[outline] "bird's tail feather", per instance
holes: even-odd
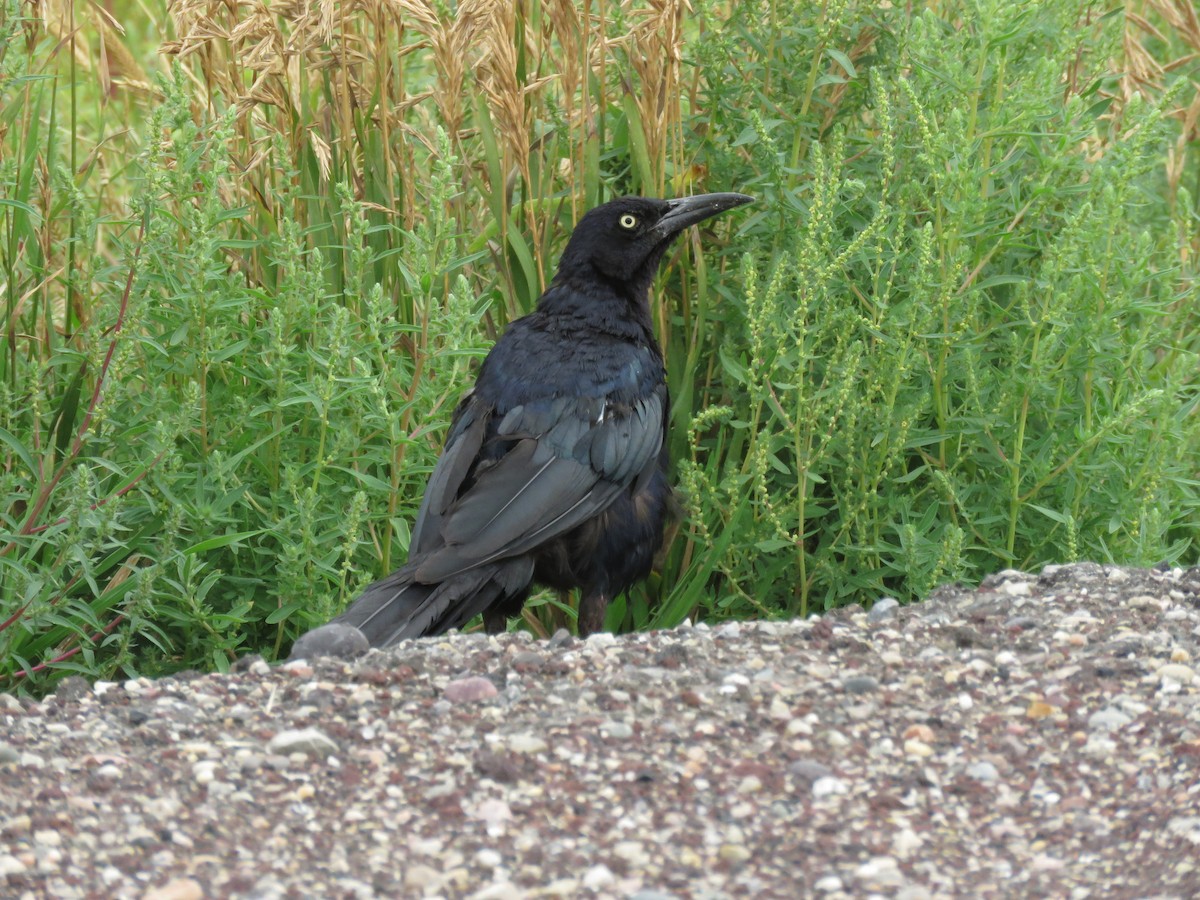
[[[465,624],[497,600],[504,591],[503,579],[498,577],[498,567],[488,566],[466,571],[439,583],[427,584],[414,581],[415,566],[408,565],[371,585],[342,613],[331,621],[356,627],[365,635],[371,647],[385,647],[404,639],[439,634]]]

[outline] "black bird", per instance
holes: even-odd
[[[369,586],[343,614],[297,641],[293,657],[314,651],[334,624],[356,626],[372,646],[384,647],[402,639],[444,633],[482,613],[488,632],[503,631],[508,617],[519,614],[533,582],[562,590],[581,588],[577,627],[582,636],[602,629],[609,600],[648,574],[662,542],[670,492],[666,474],[668,398],[663,357],[652,330],[648,290],[668,245],[688,226],[753,200],[738,193],[717,193],[671,200],[625,197],[594,208],[580,219],[561,257],[557,274],[531,314],[512,322],[485,358],[476,381],[457,406],[443,452],[429,480],[412,535],[407,565]]]

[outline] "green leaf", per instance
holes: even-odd
[[[267,615],[264,620],[267,624],[274,625],[289,618],[296,612],[308,605],[306,601],[292,601],[277,608]]]
[[[184,555],[197,555],[221,548],[267,533],[268,529],[262,528],[251,530],[222,535],[201,541],[184,550]]]

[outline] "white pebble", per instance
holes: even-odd
[[[970,764],[965,771],[968,776],[978,781],[987,782],[994,781],[999,778],[999,772],[996,766],[987,760]]]
[[[1188,666],[1181,663],[1170,663],[1160,667],[1156,673],[1160,680],[1171,680],[1186,685],[1192,683],[1196,676],[1194,671]]]
[[[860,865],[855,871],[855,879],[872,885],[897,887],[903,883],[904,877],[895,859],[890,857],[876,857]]]
[[[548,749],[548,745],[545,740],[535,735],[527,734],[517,734],[509,737],[507,743],[510,750],[517,753],[528,754],[542,753]]]
[[[588,869],[584,875],[582,881],[584,887],[591,890],[599,890],[615,883],[615,877],[611,870],[606,866],[602,864],[598,864]]]
[[[495,868],[501,865],[503,861],[502,855],[494,849],[485,848],[478,851],[475,855],[475,862],[481,866],[488,868]]]
[[[285,756],[296,754],[310,754],[323,757],[328,756],[336,752],[338,748],[334,741],[318,729],[311,728],[281,731],[272,738],[268,745],[268,752]]]
[[[840,892],[843,888],[843,881],[836,875],[831,874],[823,877],[816,881],[814,885],[815,890],[827,893]]]
[[[844,794],[848,792],[848,787],[844,781],[835,776],[823,776],[815,780],[812,785],[812,792],[815,799],[821,799],[835,795]]]
[[[1105,731],[1109,732],[1119,730],[1132,722],[1132,718],[1116,708],[1109,707],[1089,715],[1088,724],[1090,730],[1097,731]]]

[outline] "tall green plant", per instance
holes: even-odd
[[[780,608],[802,613],[889,593],[912,599],[944,580],[977,578],[996,568],[1089,557],[1146,564],[1195,557],[1196,358],[1169,324],[1195,275],[1177,270],[1175,222],[1154,191],[1166,137],[1163,114],[1172,101],[1127,107],[1124,132],[1101,143],[1103,107],[1089,101],[1103,77],[1078,67],[1082,45],[1105,52],[1116,38],[1110,25],[1060,42],[1075,13],[1061,5],[1029,9],[987,4],[973,7],[960,29],[928,11],[896,33],[891,62],[881,53],[870,70],[872,88],[822,143],[751,113],[740,144],[777,189],[803,145],[807,178],[771,204],[743,262],[739,316],[727,316],[714,407],[697,418],[684,473],[696,535],[724,550],[708,561],[714,608],[745,614]],[[714,169],[745,169],[748,160],[717,137],[705,146]],[[1063,96],[1059,72],[1076,65],[1077,89]]]

